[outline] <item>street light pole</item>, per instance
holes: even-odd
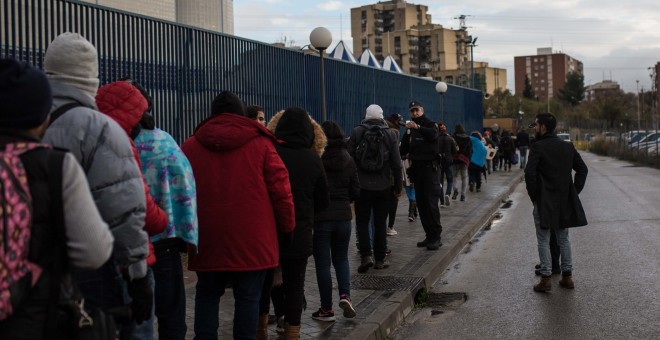
[[[316,27],[310,34],[310,41],[312,45],[315,49],[319,50],[320,56],[320,83],[321,105],[321,113],[322,121],[327,121],[326,106],[325,83],[324,76],[324,51],[328,48],[332,41],[332,36],[330,32],[327,28],[323,27]]]
[[[475,45],[478,38],[479,37],[472,38],[472,36],[468,36],[467,38],[467,42],[470,47],[471,67],[471,79],[470,84],[471,82],[471,88],[475,89],[475,84],[474,65],[474,61],[473,48],[477,45]]]
[[[641,131],[641,126],[640,111],[640,107],[639,88],[639,80],[636,80],[637,86],[637,115],[638,127],[638,131]]]
[[[436,91],[440,94],[441,102],[441,122],[445,124],[446,124],[444,117],[444,95],[446,92],[448,88],[446,83],[444,82],[438,82],[435,87]]]

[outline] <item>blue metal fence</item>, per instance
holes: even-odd
[[[69,31],[79,33],[97,47],[99,56],[99,76],[102,85],[128,75],[144,85],[154,96],[154,110],[158,125],[171,133],[179,143],[192,133],[196,124],[209,115],[212,99],[223,90],[233,91],[248,104],[257,104],[265,107],[268,118],[278,110],[293,106],[299,106],[307,110],[317,121],[321,120],[319,62],[319,55],[306,55],[298,51],[137,15],[86,3],[58,0],[0,0],[0,57],[24,60],[42,68],[44,53],[49,43],[59,34]],[[434,89],[435,81],[409,76],[333,59],[324,59],[328,119],[336,121],[347,133],[361,121],[366,107],[373,103],[379,104],[387,114],[400,113],[405,117],[409,117],[407,106],[412,99],[423,102],[427,116],[436,121],[440,119],[441,99]],[[463,123],[468,131],[482,128],[482,93],[478,91],[450,85],[444,97],[444,118],[451,132],[455,123]]]

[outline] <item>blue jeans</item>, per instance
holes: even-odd
[[[528,147],[526,146],[521,146],[520,148],[519,146],[520,160],[520,166],[523,170],[525,168],[527,160],[527,155]]]
[[[156,285],[154,292],[154,296],[155,314],[158,320],[158,331],[159,339],[166,340],[164,339],[181,340],[185,339],[187,328],[185,320],[186,304],[185,289],[179,243],[175,243],[163,244],[168,240],[162,240],[154,244],[157,261],[151,268],[154,273]]]
[[[535,225],[540,263],[541,266],[540,271],[543,276],[551,276],[551,256],[550,245],[551,229],[545,229],[541,228],[538,210],[536,204],[534,204],[533,216]],[[554,229],[560,250],[561,258],[561,266],[562,272],[572,272],[572,257],[569,237],[568,228],[559,228]]]
[[[405,187],[406,194],[409,201],[415,201],[416,199],[415,190],[414,186],[405,186],[404,189]]]
[[[140,324],[134,324],[132,333],[129,339],[136,340],[154,340],[154,328],[155,304],[152,307],[151,317],[147,320],[145,320]],[[149,286],[154,293],[155,291],[155,282],[154,273],[151,267],[147,267],[147,277]],[[166,337],[161,337],[159,333],[159,339],[163,339]]]
[[[315,223],[313,248],[317,279],[321,301],[321,307],[326,310],[331,310],[333,305],[332,298],[332,293],[331,262],[335,269],[338,287],[339,295],[346,295],[350,296],[350,273],[348,257],[348,250],[351,234],[351,220],[345,221],[327,221]]]
[[[255,339],[259,312],[259,302],[263,283],[267,270],[258,271],[234,272],[221,271],[205,272],[197,272],[198,281],[196,286],[195,305],[195,318],[194,322],[195,340],[218,339],[219,317],[219,308],[220,298],[224,294],[227,283],[232,282],[235,305],[233,327],[233,339]]]

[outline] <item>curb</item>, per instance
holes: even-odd
[[[490,222],[502,204],[502,200],[509,196],[522,180],[524,174],[519,174],[511,181],[508,188],[494,199],[491,204],[481,205],[471,211],[467,221],[457,234],[448,242],[420,268],[413,275],[424,278],[422,286],[412,291],[402,291],[394,293],[380,309],[372,314],[362,323],[353,330],[347,338],[354,339],[377,340],[387,339],[391,335],[410,313],[414,308],[414,298],[418,291],[424,288],[428,289],[439,279],[454,259],[477,233]]]

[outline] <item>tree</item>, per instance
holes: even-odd
[[[534,99],[535,95],[535,93],[532,87],[531,82],[527,74],[525,76],[524,88],[523,93],[523,97],[529,99]]]
[[[574,107],[580,103],[584,99],[585,93],[584,79],[584,75],[578,72],[570,72],[567,76],[566,82],[562,88],[558,90],[558,95],[559,99],[565,102]]]

